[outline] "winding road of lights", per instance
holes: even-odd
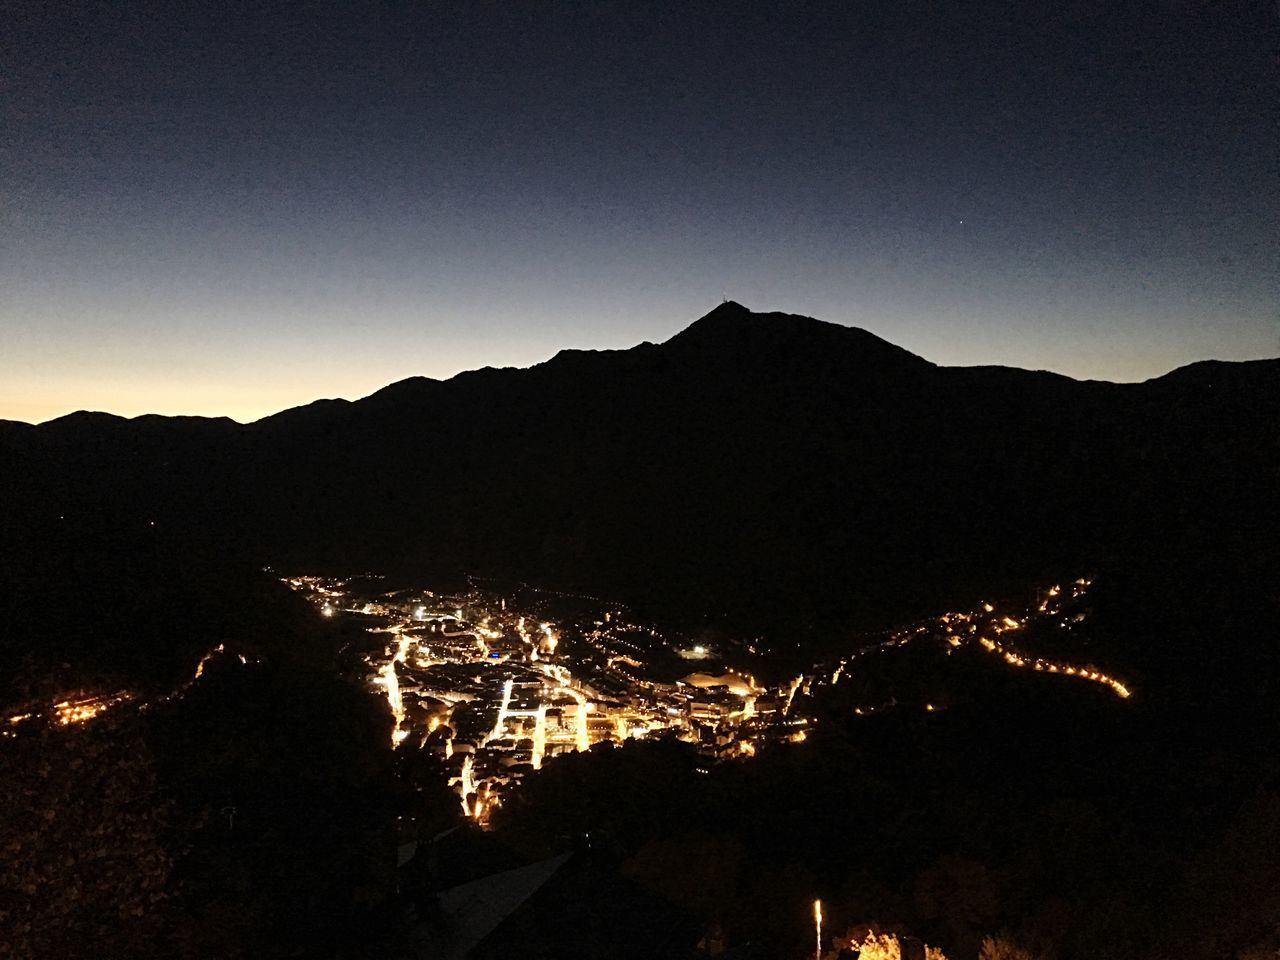
[[[590,715],[601,717],[600,735],[625,739],[673,725],[698,731],[694,720],[661,708],[660,686],[640,675],[647,652],[627,634],[646,634],[667,648],[677,649],[653,628],[625,622],[622,609],[610,609],[580,638],[596,647],[607,672],[653,702],[651,714],[613,715],[596,701],[600,695],[586,682],[572,677],[564,662],[553,663],[563,633],[557,623],[508,613],[504,598],[500,612],[492,612],[474,625],[449,622],[440,627],[440,637],[474,637],[477,662],[492,666],[507,661],[507,654],[492,662],[489,642],[507,635],[516,636],[526,649],[511,662],[541,672],[549,682],[538,696],[573,700],[572,725],[548,729],[548,703],[513,705],[515,682],[509,670],[503,683],[494,724],[474,746],[480,750],[491,740],[517,736],[507,724],[516,723],[526,737],[532,721],[532,768],[540,768],[553,740],[556,749],[586,751],[593,741]],[[989,602],[981,602],[972,611],[947,613],[894,632],[832,666],[820,666],[766,692],[752,677],[726,666],[727,673],[745,679],[742,707],[712,716],[712,722],[731,733],[722,757],[753,757],[766,740],[798,743],[806,740],[809,717],[790,717],[798,693],[809,695],[815,686],[847,682],[856,659],[932,636],[945,641],[948,651],[972,644],[1013,668],[1074,678],[1101,685],[1123,700],[1133,695],[1128,684],[1091,666],[1028,656],[1004,641],[1007,634],[1021,634],[1032,619],[1058,620],[1061,627],[1070,626],[1060,607],[1065,599],[1083,597],[1091,582],[1083,577],[1066,588],[1056,584],[1039,592],[1031,613],[1021,617],[1006,615]],[[395,636],[382,655],[369,661],[377,669],[371,681],[386,698],[395,723],[390,737],[393,748],[412,735],[398,668],[412,657],[414,668],[455,662],[432,655],[423,636],[409,635],[431,616],[428,607],[418,604],[408,609],[407,621],[375,630]],[[21,723],[42,716],[65,728],[87,724],[116,705],[137,700],[134,692],[122,690],[109,693],[78,692],[64,695],[46,708],[30,706],[0,721],[0,737],[12,737]],[[478,781],[476,756],[468,752],[450,784],[458,790],[464,812],[482,822],[502,798],[488,778]],[[347,597],[345,582],[317,577],[295,577],[284,581],[295,590],[304,591],[327,618],[356,602]],[[202,678],[213,659],[230,656],[222,643],[200,658],[190,678],[156,701],[174,700]],[[780,709],[773,720],[757,716],[756,700],[767,693],[778,700]],[[890,946],[884,935],[869,934],[863,942],[864,956],[877,957]],[[354,612],[394,617],[393,606],[377,597]],[[900,705],[894,699],[879,705],[858,705],[852,712],[862,717]],[[452,717],[432,716],[424,726],[423,739]],[[821,902],[814,901],[815,922],[821,944]],[[944,709],[935,701],[921,705],[927,713]],[[457,609],[445,618],[461,622],[463,610]],[[445,746],[445,759],[454,754],[452,738]],[[235,655],[241,665],[253,662],[242,654]],[[700,724],[708,718],[692,713]]]

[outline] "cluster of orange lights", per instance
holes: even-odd
[[[1131,697],[1131,691],[1123,682],[1090,666],[1079,666],[1037,658],[1026,657],[1008,649],[999,642],[981,635],[978,639],[985,651],[999,655],[1008,665],[1019,668],[1030,667],[1036,671],[1080,678],[1103,685],[1123,699]],[[1055,585],[1048,588],[1037,609],[1042,613],[1050,613],[1051,600],[1062,595],[1062,586]],[[1004,615],[992,628],[996,634],[1019,629],[1024,623]],[[1092,582],[1081,577],[1072,585],[1071,596],[1077,598],[1083,595]],[[947,639],[952,646],[959,646],[961,641],[952,634]],[[994,612],[991,604],[983,604],[984,612]]]
[[[119,704],[134,699],[131,692],[122,690],[111,694],[70,697],[53,703],[46,714],[40,711],[27,712],[10,716],[5,718],[7,727],[15,727],[38,716],[44,715],[60,726],[66,727],[84,723],[98,716],[108,709]],[[10,730],[3,730],[5,737],[14,735]]]
[[[1091,666],[1082,666],[1019,654],[991,636],[978,633],[978,621],[988,620],[988,633],[998,635],[1023,629],[1029,620],[997,614],[993,603],[983,601],[973,612],[954,612],[943,614],[935,620],[945,627],[944,638],[951,649],[961,647],[974,638],[984,650],[1001,658],[1007,665],[1017,668],[1029,668],[1035,671],[1078,678],[1102,685],[1122,699],[1128,699],[1133,693],[1124,682]],[[919,635],[929,635],[932,631],[928,624],[901,629],[876,646],[853,654],[855,658],[868,652],[904,645]],[[1065,593],[1061,585],[1053,585],[1044,591],[1036,609],[1042,615],[1054,616],[1060,613],[1059,599]],[[1083,597],[1091,584],[1090,580],[1080,577],[1070,587],[1070,598]],[[855,715],[866,716],[890,704],[879,707],[860,706],[854,709]],[[842,661],[830,677],[833,685],[839,681],[848,661]],[[934,704],[924,704],[926,712],[934,712],[941,708]],[[961,624],[967,625],[967,635],[954,632]],[[1084,613],[1078,613],[1072,621],[1084,620]],[[1059,626],[1067,626],[1065,619]]]
[[[1081,678],[1107,686],[1119,697],[1126,698],[1131,697],[1131,691],[1120,681],[1095,669],[1054,662],[1038,658],[1029,659],[1006,649],[1001,645],[986,637],[980,637],[980,643],[987,651],[999,654],[1008,665],[1021,668],[1030,666],[1037,671]]]
[[[0,736],[15,736],[15,732],[11,729],[37,716],[45,716],[59,726],[68,727],[85,723],[97,717],[110,708],[135,699],[135,694],[127,690],[119,690],[109,694],[75,694],[53,703],[47,710],[33,710],[4,718],[4,728],[0,728]],[[158,698],[160,700],[170,700],[181,695],[204,674],[207,664],[215,657],[226,652],[224,644],[220,644],[201,657],[191,679],[183,682],[171,692]],[[244,665],[250,661],[243,655],[238,655],[239,662]],[[143,709],[148,706],[144,702]]]
[[[53,704],[53,718],[63,726],[86,722],[111,707],[132,698],[128,692],[122,691],[112,695],[101,697],[86,697],[74,700],[66,700]]]

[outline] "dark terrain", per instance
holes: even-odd
[[[442,381],[417,378],[396,383],[360,401],[321,401],[254,422],[78,413],[38,426],[0,423],[0,464],[12,504],[34,516],[110,501],[187,536],[283,567],[454,573],[461,569],[610,594],[658,614],[729,614],[735,627],[795,631],[854,618],[861,625],[881,624],[1070,567],[1192,553],[1275,558],[1280,518],[1280,361],[1200,362],[1142,384],[1080,382],[1049,373],[997,367],[941,368],[861,330],[724,304],[666,343],[610,352],[566,351],[531,369],[483,369]]]
[[[700,929],[716,921],[741,957],[811,955],[810,901],[821,895],[836,933],[863,923],[910,932],[966,960],[997,936],[1004,960],[1192,956],[1258,960],[1280,948],[1280,770],[1273,747],[1280,730],[1280,360],[1198,363],[1142,384],[1097,383],[1007,368],[940,368],[864,332],[728,303],[665,344],[601,353],[567,351],[530,370],[491,370],[400,382],[358,402],[322,401],[243,426],[227,420],[75,414],[40,426],[0,423],[0,673],[6,706],[77,686],[126,687],[156,695],[182,684],[214,643],[228,648],[194,692],[147,711],[121,708],[70,736],[30,724],[1,746],[13,814],[0,824],[15,868],[0,892],[0,914],[34,923],[10,955],[184,956],[400,956],[406,948],[390,861],[398,812],[432,802],[430,761],[386,747],[390,717],[343,663],[339,638],[263,568],[507,576],[619,598],[647,616],[770,638],[781,675],[868,630],[1089,573],[1089,617],[1062,653],[1124,676],[1134,697],[960,658],[923,679],[948,707],[855,717],[835,694],[814,697],[815,735],[744,762],[712,764],[681,743],[634,743],[550,762],[495,819],[495,836],[516,860],[579,848],[578,885],[577,914],[518,913],[516,940],[526,956],[616,955],[598,924],[590,947],[573,939],[594,890],[646,890]],[[914,660],[867,682],[910,684]],[[423,821],[441,829],[457,817],[442,807]]]

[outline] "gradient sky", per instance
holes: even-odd
[[[0,418],[40,421],[77,409],[221,415],[247,420],[319,397],[358,397],[405,376],[539,362],[563,347],[621,347],[669,337],[725,298],[863,327],[941,364],[1004,363],[1102,379],[1140,380],[1196,359],[1280,355],[1280,17],[1273,2],[861,2],[421,0],[417,3],[247,4],[6,2],[0,41]]]

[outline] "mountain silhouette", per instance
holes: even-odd
[[[567,350],[529,369],[481,369],[440,381],[410,377],[358,401],[323,400],[244,425],[225,419],[76,413],[39,426],[0,422],[0,466],[7,524],[38,525],[75,511],[117,510],[205,544],[226,546],[281,569],[378,570],[420,576],[472,571],[616,597],[652,612],[725,615],[738,627],[811,630],[838,623],[872,625],[1059,571],[1118,561],[1141,563],[1178,553],[1273,564],[1280,530],[1280,360],[1196,363],[1137,385],[1105,383],[1004,367],[940,367],[863,330],[726,302],[666,342],[610,351]]]

